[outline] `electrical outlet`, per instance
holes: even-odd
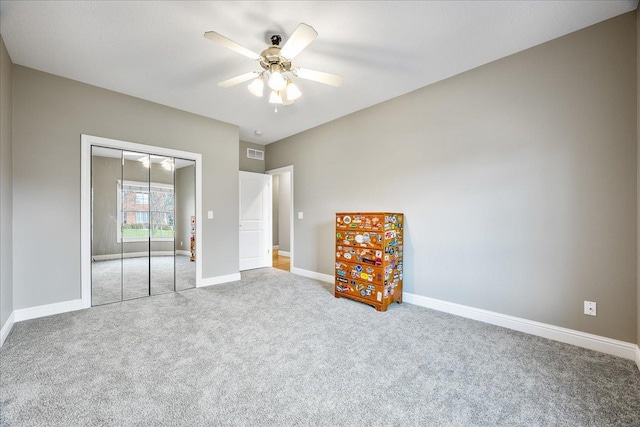
[[[584,301],[584,314],[587,315],[596,316],[596,302],[586,301]]]

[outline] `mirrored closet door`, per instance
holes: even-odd
[[[195,162],[147,153],[136,152],[93,146],[91,172],[92,184],[92,306],[187,289],[195,287],[195,252],[191,252],[191,235],[195,235]]]
[[[176,226],[175,251],[175,286],[177,291],[196,287],[195,233],[196,224],[195,219],[196,194],[195,187],[195,160],[175,159],[175,222]]]

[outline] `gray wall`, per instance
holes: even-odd
[[[279,225],[279,241],[280,251],[290,252],[290,204],[291,194],[290,173],[288,172],[279,175],[279,197],[278,201],[279,207],[278,221]]]
[[[295,168],[295,211],[304,211],[304,220],[295,219],[295,267],[333,275],[334,215],[337,211],[398,211],[406,214],[404,291],[631,342],[637,339],[636,226],[636,17],[629,13],[475,69],[267,146],[267,170],[293,164]],[[598,302],[598,317],[582,315],[584,299]]]
[[[175,180],[176,222],[176,249],[189,252],[190,250],[191,224],[191,216],[195,216],[195,166],[186,166],[176,170]]]
[[[237,236],[238,202],[237,180],[238,166],[238,128],[232,125],[20,66],[13,67],[13,142],[14,228],[21,231],[20,239],[13,241],[14,273],[13,279],[14,309],[18,309],[80,298],[80,135],[84,133],[144,144],[201,153],[203,166],[202,175],[203,211],[214,210],[214,220],[202,220],[203,248],[202,270],[204,278],[238,273],[238,240]],[[38,261],[38,268],[33,268],[34,259]]]
[[[158,164],[151,164],[151,170],[144,167],[140,162],[127,160],[123,169],[121,159],[106,157],[92,156],[92,190],[93,195],[92,232],[92,255],[112,255],[122,253],[145,252],[149,250],[149,242],[128,242],[123,246],[117,242],[117,191],[116,182],[120,179],[143,182],[149,181],[151,172],[151,181],[168,184],[173,184],[173,179],[171,171],[166,170]],[[173,242],[153,242],[153,251],[174,251]]]
[[[272,240],[273,238],[272,245],[279,245],[279,202],[280,175],[273,175],[272,178]]]
[[[247,148],[257,149],[258,150],[265,151],[265,146],[244,141],[239,141],[239,170],[243,171],[259,173],[265,173],[265,160],[251,159],[247,157]],[[265,155],[266,158],[266,152]]]
[[[3,40],[0,35],[0,171],[0,297],[0,328],[4,326],[13,309],[13,272],[12,265],[13,261],[12,214],[13,205],[12,200],[13,196],[12,185],[12,63]]]

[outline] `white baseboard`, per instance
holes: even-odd
[[[274,250],[279,250],[279,245],[275,245],[271,248]]]
[[[12,312],[1,329],[0,332],[0,348],[4,344],[5,340],[11,331],[12,328],[14,324],[14,313],[16,312]]]
[[[635,352],[635,362],[639,370],[640,370],[640,345],[636,345]]]
[[[558,341],[632,360],[634,360],[635,344],[570,329],[547,324],[467,306],[404,292],[403,301],[412,304],[500,326],[510,329]]]
[[[81,299],[74,300],[50,304],[14,310],[15,318],[13,319],[17,322],[58,314],[73,311],[80,310],[83,308]]]
[[[145,257],[149,256],[149,252],[144,251],[142,252],[134,252],[119,254],[109,254],[91,256],[94,261],[114,260],[122,258],[130,258]],[[151,251],[151,256],[173,256],[175,252],[171,251]],[[190,252],[184,251],[189,255],[190,255]]]
[[[280,251],[279,249],[278,254],[279,256],[288,257],[290,257],[290,252],[288,251]]]
[[[207,278],[203,278],[201,282],[197,284],[197,288],[226,283],[241,280],[241,276],[239,272],[232,274]]]
[[[176,250],[176,255],[191,256],[191,252],[186,250]]]
[[[334,276],[329,275],[298,268],[294,267],[291,267],[291,273],[310,278],[333,284],[335,281]]]

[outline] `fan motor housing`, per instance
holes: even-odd
[[[277,64],[280,65],[283,71],[290,71],[291,67],[291,61],[287,60],[280,55],[281,46],[273,45],[261,52],[261,58],[259,62],[262,67],[266,70],[270,70],[271,65]]]

